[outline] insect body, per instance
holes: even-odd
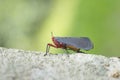
[[[52,40],[54,44],[48,43],[46,49],[46,54],[45,54],[46,56],[49,51],[50,47],[50,46],[56,48],[61,48],[66,50],[67,51],[69,49],[77,52],[81,52],[80,49],[87,50],[89,50],[93,48],[93,44],[92,43],[88,37],[82,37],[78,38],[74,37],[54,37],[52,34]]]

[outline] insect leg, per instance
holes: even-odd
[[[46,49],[46,53],[43,55],[46,56],[50,49],[50,47],[47,43]]]
[[[85,53],[82,51],[78,50],[75,52],[80,53]]]
[[[67,49],[65,49],[63,50],[67,53],[69,53]]]
[[[68,52],[69,54],[68,49],[63,49],[67,56],[69,57],[69,55]]]
[[[66,48],[66,52],[69,53],[69,52]]]
[[[51,47],[53,47],[58,48],[58,47],[52,44],[48,43],[46,49],[46,54],[43,55],[46,56],[49,51],[51,45]]]

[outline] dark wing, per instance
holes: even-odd
[[[89,38],[85,37],[76,38],[72,37],[55,37],[55,39],[59,42],[61,42],[68,45],[71,45],[75,47],[80,49],[89,50],[93,48],[93,45]]]

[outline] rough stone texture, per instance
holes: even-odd
[[[112,57],[110,58],[98,55],[88,54],[84,54],[80,53],[67,55],[68,54],[64,54],[54,55],[50,54],[46,56],[42,56],[45,54],[41,52],[27,51],[15,49],[12,49],[0,48],[0,80],[120,80],[120,59],[116,57]]]

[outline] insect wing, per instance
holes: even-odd
[[[72,37],[55,37],[55,39],[59,42],[63,43],[67,45],[71,45],[75,47],[80,49],[89,50],[93,48],[93,45],[89,38],[85,37],[76,38]]]

